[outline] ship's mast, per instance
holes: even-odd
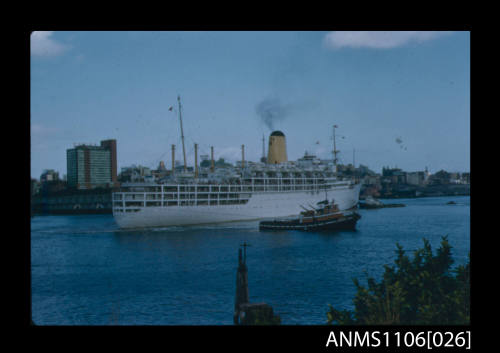
[[[337,125],[333,125],[333,154],[334,158],[333,161],[335,168],[336,172],[337,170],[337,160],[338,162],[337,156],[338,150],[336,150],[336,139],[335,130],[338,126]]]
[[[178,96],[179,114],[180,124],[181,134],[182,146],[183,150],[184,168],[184,172],[188,171],[187,170],[186,160],[186,156],[184,140],[183,127],[182,120],[181,107],[180,96]]]
[[[262,158],[263,158],[267,157],[265,155],[265,138],[263,134],[262,141]]]
[[[211,166],[210,171],[213,172],[214,172],[215,167],[214,164],[214,148],[215,147],[211,146]]]
[[[198,158],[197,160],[198,152],[198,144],[195,143],[194,145],[195,151],[195,178],[198,178]]]
[[[174,175],[175,171],[175,145],[173,144],[171,145],[172,149],[172,176]]]
[[[244,145],[241,146],[242,152],[242,166],[241,164],[242,170],[245,166],[245,162],[244,149]]]

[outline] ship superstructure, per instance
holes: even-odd
[[[227,168],[214,168],[213,151],[211,167],[199,170],[195,161],[195,172],[188,172],[185,163],[183,172],[174,172],[174,165],[170,176],[147,183],[124,183],[112,197],[114,218],[120,228],[153,227],[202,224],[263,219],[288,216],[298,214],[301,210],[301,205],[314,205],[326,199],[333,200],[340,210],[351,209],[357,205],[359,196],[360,184],[353,179],[343,179],[336,176],[336,163],[325,163],[309,155],[295,162],[287,160],[284,134],[280,131],[271,132],[269,144],[270,148],[267,161],[275,164],[265,163],[244,162],[244,146],[242,146],[242,160],[239,166]],[[172,155],[173,161],[175,148],[172,145]],[[181,106],[179,101],[179,116]]]

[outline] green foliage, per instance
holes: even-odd
[[[336,310],[330,304],[327,316],[329,324],[354,325],[438,325],[470,324],[470,252],[468,262],[465,266],[461,265],[452,271],[451,247],[446,236],[442,238],[441,245],[434,257],[429,242],[425,238],[423,248],[416,250],[412,260],[408,257],[402,247],[397,243],[395,266],[384,265],[385,270],[383,277],[378,283],[371,277],[367,277],[367,288],[363,287],[358,280],[354,279],[357,292],[353,301],[355,308],[354,312],[346,310]]]

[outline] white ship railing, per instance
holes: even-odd
[[[341,187],[353,187],[351,181],[340,181],[334,178],[265,178],[256,178],[240,179],[237,183],[217,184],[152,184],[132,184],[123,186],[122,190],[113,193],[113,210],[119,212],[129,212],[136,211],[143,207],[203,205],[235,205],[247,203],[253,193],[290,192],[304,191],[315,192]]]

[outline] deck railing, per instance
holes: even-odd
[[[119,191],[113,193],[113,206],[115,210],[125,211],[129,209],[137,210],[138,207],[199,205],[234,205],[247,203],[252,193],[283,192],[293,192],[300,191],[317,192],[335,187],[347,187],[351,184],[347,181],[341,181],[329,178],[252,178],[250,179],[242,179],[239,183],[214,185],[215,184],[176,184],[125,186]]]

